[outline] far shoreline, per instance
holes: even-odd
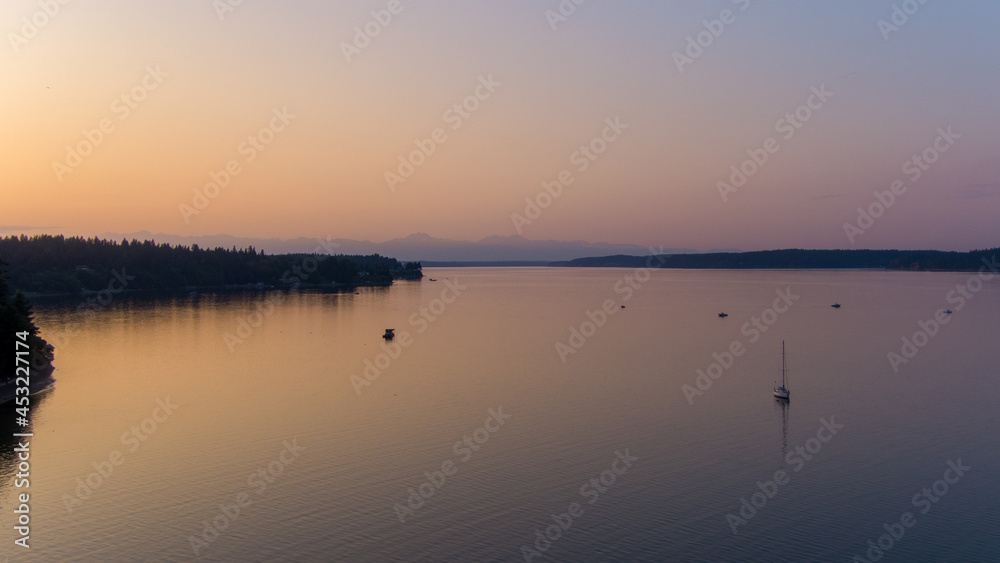
[[[648,269],[655,270],[686,271],[833,271],[866,272],[897,272],[920,273],[974,273],[980,270],[975,268],[965,269],[913,269],[874,267],[870,268],[858,267],[821,267],[813,268],[801,267],[779,268],[753,267],[738,268],[658,267],[653,266]],[[552,263],[532,264],[485,264],[477,262],[460,262],[438,263],[422,261],[425,268],[494,268],[498,269],[513,268],[587,269],[633,269],[646,266],[641,264],[637,266],[621,265],[579,265]]]

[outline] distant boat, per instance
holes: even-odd
[[[838,309],[842,306],[838,303],[836,303],[830,306],[833,308],[838,308]]]
[[[393,339],[395,335],[394,333],[394,329],[388,328],[390,329],[385,329],[385,333],[383,334],[383,338],[387,340],[391,340]]]
[[[718,314],[719,319],[720,318],[723,318],[728,317],[728,314],[724,312],[722,312]]]
[[[943,311],[945,312],[943,313],[948,314],[952,314],[952,310],[948,309],[947,309]]]
[[[780,386],[774,387],[773,396],[780,399],[789,400],[790,393],[786,383],[787,375],[785,356],[785,344],[783,340],[782,347],[782,382]]]
[[[428,281],[437,281],[437,280],[433,278],[429,278]]]

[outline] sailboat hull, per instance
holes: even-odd
[[[786,377],[787,371],[785,361],[785,342],[782,340],[782,381],[780,386],[775,386],[773,389],[773,396],[779,399],[789,400],[789,391],[787,386]]]

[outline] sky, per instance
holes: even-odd
[[[486,1],[376,0],[333,2],[314,0],[191,0],[120,2],[101,0],[5,0],[0,6],[0,125],[0,234],[45,232],[75,234],[147,231],[191,236],[223,233],[247,237],[340,237],[380,241],[424,231],[435,237],[476,240],[492,235],[693,248],[894,248],[966,250],[1000,245],[1000,3],[988,0],[946,2],[939,0],[806,2],[747,0],[614,2],[593,0]]]

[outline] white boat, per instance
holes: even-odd
[[[782,347],[782,382],[780,386],[775,386],[773,392],[774,397],[781,399],[788,400],[790,393],[787,384],[787,372],[785,358],[785,344],[783,340]]]

